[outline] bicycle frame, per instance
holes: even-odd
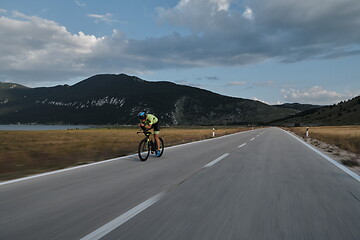
[[[145,135],[145,140],[146,138],[147,142],[150,142],[151,150],[152,152],[156,150],[157,149],[154,149],[156,145],[155,139],[151,139],[150,136],[153,135],[150,131],[144,131],[140,132],[137,132],[137,134],[142,133]]]

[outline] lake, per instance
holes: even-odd
[[[58,130],[77,129],[84,129],[89,128],[89,126],[77,125],[0,125],[0,131],[33,131],[52,130]]]

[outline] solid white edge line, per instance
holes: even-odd
[[[359,182],[360,182],[360,176],[343,165],[339,163],[323,153],[307,143],[301,139],[294,135],[282,129],[285,132],[296,139],[315,152],[327,160],[331,163],[345,172]]]
[[[246,145],[248,143],[244,143],[241,145],[237,147],[240,148]]]
[[[81,240],[97,240],[103,237],[126,222],[149,207],[160,200],[165,194],[165,192],[162,192],[152,197],[140,204],[124,213],[115,219],[106,224],[94,231],[88,235],[80,239]]]
[[[222,160],[229,155],[231,154],[227,153],[225,154],[224,154],[211,162],[205,165],[203,168],[210,167],[217,163],[218,162]]]
[[[72,167],[58,170],[30,176],[16,179],[3,182],[0,182],[0,186],[3,185],[9,184],[32,179],[44,176],[51,175],[63,172],[69,171],[86,167],[92,166],[109,162],[115,161],[126,158],[134,156],[137,156],[137,154],[131,154],[133,155],[124,156],[101,161],[89,164],[85,164],[80,166]]]
[[[133,154],[125,156],[110,159],[106,160],[102,160],[94,163],[81,165],[82,166],[71,167],[63,169],[47,172],[30,176],[16,179],[2,182],[0,182],[0,186],[9,184],[19,182],[36,178],[55,174],[73,170],[81,168],[88,167],[95,165],[106,163],[123,159],[130,157],[137,156],[137,152],[136,154]],[[202,140],[186,143],[169,147],[164,148],[166,149],[170,149],[184,146],[202,142],[211,141],[223,138],[228,137],[239,134],[242,134],[246,132],[255,131],[259,129],[255,129],[253,130],[249,130],[235,133],[226,135],[219,137]]]

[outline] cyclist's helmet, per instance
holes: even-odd
[[[146,117],[146,113],[144,112],[140,112],[138,115],[139,119],[144,120]]]

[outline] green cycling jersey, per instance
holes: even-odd
[[[151,114],[147,114],[146,120],[143,122],[140,120],[140,122],[146,125],[152,125],[158,122],[158,118],[155,116]]]

